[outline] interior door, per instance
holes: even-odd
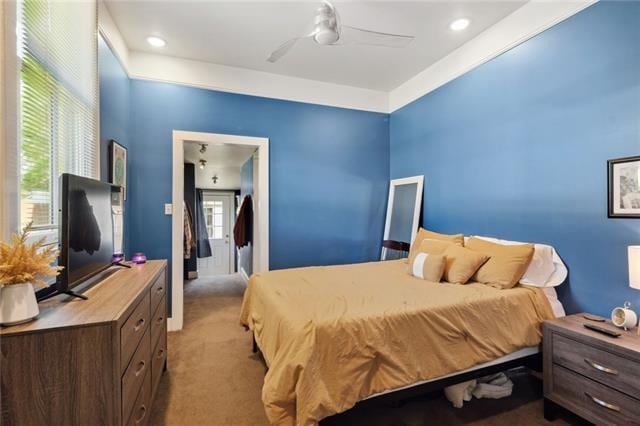
[[[209,194],[205,193],[203,196],[203,207],[206,226],[212,253],[211,257],[198,259],[198,276],[212,276],[232,273],[231,245],[231,220],[233,213],[233,195],[227,195]]]

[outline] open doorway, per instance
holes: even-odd
[[[178,330],[182,328],[184,312],[184,289],[194,284],[199,288],[247,281],[251,273],[268,270],[268,211],[268,139],[205,133],[174,131],[173,165],[172,274],[172,316],[169,320],[169,330]]]
[[[244,277],[251,275],[253,234],[253,224],[243,220],[244,215],[253,213],[253,192],[254,182],[257,178],[254,174],[258,148],[250,145],[220,144],[212,144],[196,141],[184,141],[184,204],[186,224],[193,236],[184,239],[192,244],[185,244],[184,279],[199,279],[243,272]],[[234,238],[235,230],[245,237],[238,241]],[[243,216],[238,216],[244,205]]]

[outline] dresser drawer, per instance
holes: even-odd
[[[148,327],[150,314],[149,301],[149,297],[145,295],[133,312],[122,326],[120,330],[121,360],[121,372],[127,368],[129,362],[141,339]]]
[[[151,308],[153,312],[164,297],[166,293],[166,273],[161,273],[154,283],[150,288]]]
[[[142,338],[138,347],[132,358],[132,359],[121,380],[121,391],[123,419],[128,419],[131,415],[137,396],[145,379],[151,369],[151,360],[150,333],[148,329]]]
[[[161,335],[166,334],[166,298],[163,298],[156,310],[151,319],[151,347],[155,347]]]
[[[563,336],[554,332],[553,337],[553,362],[611,387],[632,396],[640,396],[640,364],[628,359]]]
[[[142,426],[148,424],[150,416],[151,402],[151,375],[148,371],[145,376],[144,381],[134,405],[129,421],[125,424],[129,426]]]
[[[622,393],[559,366],[554,366],[552,399],[560,403],[586,419],[596,424],[617,425],[629,424],[640,425],[640,402]]]
[[[152,353],[152,364],[151,368],[152,384],[152,392],[155,394],[157,387],[162,376],[167,355],[167,337],[166,333],[163,333],[160,338],[157,344]]]

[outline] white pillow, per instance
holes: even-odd
[[[552,246],[541,244],[534,244],[534,255],[530,264],[522,278],[519,282],[522,284],[539,287],[552,287],[560,285],[565,281],[568,272],[566,267]],[[509,245],[518,245],[526,243],[479,236],[474,237],[498,244]]]
[[[556,291],[554,287],[543,287],[542,290],[547,298],[550,304],[555,317],[558,318],[566,316],[566,313],[562,304],[559,300]]]

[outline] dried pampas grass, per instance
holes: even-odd
[[[58,251],[56,247],[51,245],[43,247],[45,240],[44,238],[32,243],[27,242],[29,234],[32,230],[32,223],[30,223],[18,234],[12,235],[10,243],[0,242],[0,286],[25,283],[29,282],[43,286],[46,284],[43,278],[57,276],[62,267],[54,266],[50,265],[55,261]]]

